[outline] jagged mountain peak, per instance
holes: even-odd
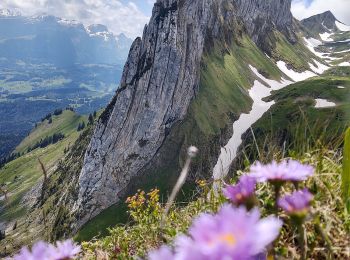
[[[326,12],[311,16],[311,17],[304,19],[301,21],[302,25],[312,32],[312,33],[316,33],[318,34],[327,32],[328,33],[336,31],[340,30],[339,29],[336,24],[340,22],[339,21],[334,15],[331,11],[326,11]]]

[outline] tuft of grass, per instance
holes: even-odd
[[[343,197],[346,203],[348,212],[350,213],[350,128],[346,131],[345,137],[344,154],[343,163],[342,182],[342,189]]]

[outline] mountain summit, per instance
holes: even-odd
[[[326,12],[312,16],[301,21],[302,25],[312,32],[317,34],[324,33],[329,33],[334,31],[338,31],[340,30],[338,26],[336,25],[340,23],[331,11],[326,11]]]
[[[82,170],[79,177],[79,198],[75,206],[79,215],[78,227],[105,209],[118,201],[136,177],[146,175],[150,171],[166,176],[164,166],[173,164],[169,160],[174,160],[174,169],[178,168],[177,162],[181,162],[180,158],[172,157],[174,152],[179,152],[191,142],[197,140],[201,134],[205,140],[202,146],[209,146],[212,142],[212,148],[202,149],[203,160],[197,168],[209,171],[213,168],[220,146],[214,135],[207,135],[202,128],[202,120],[214,125],[216,119],[210,118],[210,114],[203,114],[203,119],[191,119],[191,104],[203,105],[207,84],[204,80],[209,75],[204,73],[206,65],[203,61],[218,51],[226,59],[232,59],[236,52],[233,48],[257,45],[262,51],[271,55],[274,51],[276,36],[281,37],[291,44],[297,41],[293,28],[293,19],[290,9],[292,0],[271,0],[267,1],[253,0],[222,0],[218,1],[208,0],[178,1],[158,0],[154,6],[151,20],[144,30],[143,37],[136,39],[131,48],[124,70],[120,88],[110,104],[101,117],[86,153]],[[226,82],[224,78],[221,83],[232,95],[237,97],[246,107],[249,102],[248,92],[238,84],[235,89],[231,82]],[[226,120],[220,127],[224,128],[232,123],[231,118],[233,113],[239,113],[242,108],[232,109],[221,113]],[[189,130],[184,121],[187,118],[193,124]],[[220,93],[220,87],[214,84],[209,87]],[[248,78],[242,81],[249,88]],[[207,113],[206,109],[204,105],[202,113]],[[243,66],[248,73],[250,68]]]

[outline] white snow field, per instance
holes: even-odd
[[[309,63],[309,65],[312,71],[318,74],[321,74],[330,68],[330,67],[327,66],[321,63],[314,59],[313,58],[313,62],[318,66],[316,67],[311,63]]]
[[[277,64],[278,68],[286,75],[294,81],[296,82],[305,80],[312,77],[316,76],[317,75],[313,72],[309,71],[305,71],[300,73],[295,71],[291,69],[288,69],[286,63],[283,61],[278,61]]]
[[[333,102],[327,101],[329,100],[321,99],[315,99],[316,103],[315,108],[322,108],[333,107],[337,105]]]
[[[237,156],[237,152],[239,147],[242,143],[242,136],[256,121],[262,117],[264,113],[268,111],[275,102],[274,101],[268,102],[263,101],[263,98],[270,96],[270,95],[273,90],[277,90],[287,86],[294,83],[283,78],[282,78],[280,82],[273,80],[268,79],[259,73],[257,69],[250,65],[249,66],[253,73],[257,76],[258,80],[255,80],[253,87],[249,90],[249,94],[253,101],[252,110],[247,114],[241,114],[238,120],[234,122],[233,127],[233,134],[226,146],[221,148],[221,152],[217,162],[214,168],[213,173],[214,180],[219,180],[223,178],[227,175],[233,160]]]
[[[335,22],[337,27],[340,31],[350,31],[350,26],[344,24],[338,21]]]
[[[339,66],[350,66],[350,62],[343,62],[339,64],[337,65]]]

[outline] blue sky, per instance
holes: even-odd
[[[94,24],[98,23],[107,25],[110,30],[117,34],[124,33],[129,37],[134,38],[141,35],[145,24],[147,23],[151,14],[153,4],[156,0],[0,0],[0,8],[16,9],[25,15],[39,15],[44,13],[72,20],[76,20],[82,22],[86,25]],[[339,20],[350,25],[350,17],[349,13],[350,7],[350,0],[293,0],[292,12],[297,19],[302,19],[318,13],[330,10],[334,13]]]

